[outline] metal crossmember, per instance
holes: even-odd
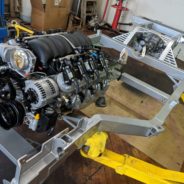
[[[115,37],[113,37],[113,41],[114,40],[121,44],[128,46],[131,40],[132,40],[136,33],[144,32],[148,32],[156,34],[165,42],[166,46],[165,50],[162,53],[158,61],[156,62],[161,62],[174,67],[176,68],[178,67],[172,49],[172,47],[175,41],[176,40],[172,39],[165,35],[163,35],[155,31],[141,27],[136,27],[134,30],[128,33],[123,34]]]

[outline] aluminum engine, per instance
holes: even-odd
[[[35,36],[26,38],[21,42],[13,45],[8,44],[8,43],[0,45],[0,55],[1,59],[0,66],[0,73],[1,77],[0,82],[1,87],[0,100],[0,125],[5,129],[9,129],[22,124],[25,123],[34,131],[42,132],[50,129],[54,126],[59,115],[70,112],[75,109],[79,109],[84,107],[90,103],[95,101],[98,97],[103,95],[108,86],[110,77],[110,69],[108,59],[104,57],[104,54],[99,47],[94,47],[89,38],[79,32],[72,33],[61,33],[50,35]]]

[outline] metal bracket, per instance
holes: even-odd
[[[17,159],[19,159],[21,157],[30,153],[33,153],[35,151],[34,147],[33,147],[21,136],[14,130],[6,131],[0,128],[0,150],[15,164],[17,163]],[[19,149],[16,148],[18,147],[16,146],[21,145]]]

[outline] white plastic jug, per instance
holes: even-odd
[[[30,0],[22,0],[22,5],[21,18],[24,22],[31,23],[31,16],[32,8]]]

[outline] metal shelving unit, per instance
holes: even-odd
[[[86,22],[88,17],[93,17],[97,15],[97,0],[82,0],[81,9],[81,17],[83,25],[84,25],[88,22]]]

